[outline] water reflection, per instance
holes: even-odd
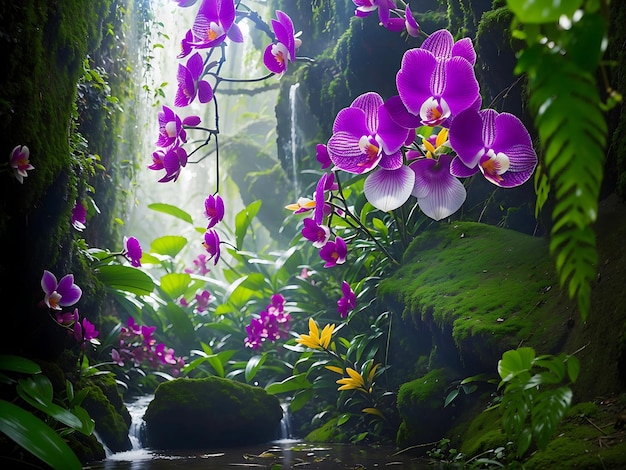
[[[165,453],[148,449],[139,449],[113,454],[104,461],[85,467],[86,469],[119,470],[167,470],[180,468],[191,469],[220,469],[236,467],[283,469],[295,468],[316,469],[365,469],[389,467],[416,470],[431,468],[426,461],[402,454],[394,455],[396,449],[392,447],[376,447],[335,444],[310,444],[295,440],[279,440],[271,443],[248,447],[194,451],[169,451]]]

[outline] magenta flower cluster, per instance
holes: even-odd
[[[135,367],[146,366],[156,370],[169,370],[172,375],[176,377],[180,374],[180,369],[186,365],[182,358],[175,355],[174,349],[168,347],[163,343],[157,343],[157,341],[153,336],[156,327],[137,324],[131,316],[127,321],[127,326],[123,326],[120,331],[118,348],[112,349],[111,354],[113,362],[122,367],[129,363]]]
[[[289,313],[284,311],[285,298],[279,294],[274,294],[269,305],[264,310],[259,313],[258,317],[252,319],[246,328],[247,336],[244,342],[245,346],[254,350],[258,350],[266,342],[274,342],[280,339],[286,339],[289,335],[289,324],[291,317]]]

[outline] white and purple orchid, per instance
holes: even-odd
[[[444,125],[457,114],[468,108],[480,106],[479,86],[473,68],[476,56],[470,40],[462,40],[455,43],[450,33],[446,30],[439,30],[431,35],[420,48],[410,49],[404,54],[399,72],[396,77],[396,83],[401,102],[397,100],[391,102],[394,106],[390,109],[398,122],[409,121],[413,128],[422,125],[433,126]],[[413,123],[408,117],[401,116],[408,113],[414,117]]]
[[[271,21],[273,30],[276,37],[276,41],[265,48],[263,59],[264,63],[268,70],[281,76],[287,71],[289,62],[294,62],[296,58],[296,49],[302,44],[299,38],[300,32],[295,33],[293,23],[290,17],[280,10],[276,10],[276,18]]]
[[[410,196],[414,181],[414,175],[404,164],[401,148],[409,136],[409,130],[397,124],[392,118],[380,95],[374,92],[368,92],[356,98],[350,107],[342,109],[338,114],[333,125],[333,134],[327,144],[327,148],[330,159],[337,168],[350,173],[359,174],[369,172],[378,167],[377,171],[369,175],[365,182],[365,196],[374,206],[383,211],[389,211],[401,206]]]
[[[184,57],[190,53],[192,49],[202,49],[215,47],[224,42],[227,38],[234,42],[243,42],[243,35],[240,28],[235,21],[236,17],[236,11],[234,0],[203,0],[199,8],[192,27],[186,34],[181,43],[181,52],[178,57],[180,58]]]
[[[468,109],[457,116],[451,124],[449,134],[450,144],[458,156],[451,163],[451,174],[460,177],[469,177],[476,173],[480,170],[487,180],[500,187],[508,188],[521,185],[530,178],[537,164],[537,157],[529,133],[518,117],[508,113],[499,113],[492,109],[486,109],[479,111]]]
[[[48,270],[44,270],[41,282],[41,286],[44,293],[44,304],[48,307],[54,310],[61,310],[61,307],[66,307],[74,305],[82,297],[82,291],[79,286],[74,283],[74,278],[73,274],[68,274],[64,276],[57,282],[56,276]]]

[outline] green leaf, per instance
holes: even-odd
[[[267,358],[267,353],[262,353],[264,354],[252,356],[248,361],[246,365],[245,372],[245,379],[248,383],[252,380]]]
[[[169,302],[159,310],[165,311],[165,314],[171,325],[171,329],[175,336],[176,341],[179,346],[186,344],[193,344],[196,338],[194,325],[189,315],[177,304],[173,302]]]
[[[27,411],[7,401],[0,400],[0,431],[23,448],[53,468],[59,470],[80,470],[82,465],[74,453],[61,437],[42,421]]]
[[[171,300],[175,300],[182,296],[186,292],[191,281],[191,276],[186,273],[168,273],[161,277],[160,282],[160,288],[164,293],[168,295]]]
[[[295,391],[296,390],[307,389],[311,388],[312,385],[306,377],[306,372],[297,375],[291,376],[280,382],[276,382],[268,385],[265,389],[268,394],[273,395]]]
[[[338,417],[337,422],[337,426],[340,426],[348,422],[351,417],[352,416],[348,413],[344,413]]]
[[[571,382],[576,382],[580,369],[580,364],[578,358],[574,356],[568,356],[566,361],[568,376]]]
[[[459,394],[459,389],[457,388],[455,389],[453,389],[447,396],[444,403],[444,408],[448,406]]]
[[[253,202],[237,214],[235,218],[235,225],[236,245],[240,250],[243,246],[243,241],[250,225],[260,209],[262,201],[258,200]]]
[[[26,358],[20,356],[3,354],[0,357],[0,370],[3,370],[21,373],[30,374],[36,374],[41,373],[41,369],[38,364]]]
[[[504,352],[502,358],[498,363],[498,372],[504,383],[511,380],[518,375],[524,372],[528,372],[532,367],[535,356],[535,352],[533,348],[527,347],[523,347],[515,350],[511,350]]]
[[[133,267],[121,265],[103,265],[96,269],[95,274],[100,281],[107,286],[113,289],[133,293],[139,295],[148,295],[154,291],[154,283],[151,277],[144,272]]]
[[[175,206],[169,204],[161,203],[153,203],[148,205],[148,208],[153,210],[159,212],[165,213],[171,215],[191,224],[193,224],[193,220],[190,214]]]
[[[509,8],[517,17],[523,23],[549,23],[558,22],[559,18],[563,15],[571,18],[575,11],[581,7],[583,0],[507,0],[507,4]]]
[[[263,290],[266,286],[266,280],[265,276],[259,273],[251,273],[251,274],[244,276],[233,282],[223,296],[224,302],[229,302],[238,308],[243,307],[251,298],[255,297],[259,298],[263,296]]]
[[[312,388],[306,389],[297,391],[294,395],[289,405],[291,412],[296,412],[302,408],[314,396],[314,392]]]
[[[151,246],[151,251],[158,254],[169,256],[175,258],[180,252],[184,248],[188,241],[185,237],[169,235],[167,236],[160,237],[152,241]]]
[[[532,411],[532,431],[539,449],[544,451],[554,433],[558,424],[564,417],[570,406],[573,395],[571,389],[567,385],[554,390],[546,390],[537,395]]]

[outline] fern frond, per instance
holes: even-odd
[[[535,185],[538,190],[537,211],[544,204],[550,191],[556,200],[552,214],[553,226],[551,232],[551,252],[556,258],[556,268],[562,286],[568,283],[569,297],[577,299],[581,314],[584,319],[589,311],[591,286],[596,274],[597,254],[594,232],[591,227],[597,216],[598,199],[602,180],[607,134],[607,125],[600,106],[601,101],[593,75],[563,55],[542,45],[535,45],[524,51],[518,63],[519,67],[527,73],[530,93],[529,103],[544,151],[541,173],[536,176]]]

